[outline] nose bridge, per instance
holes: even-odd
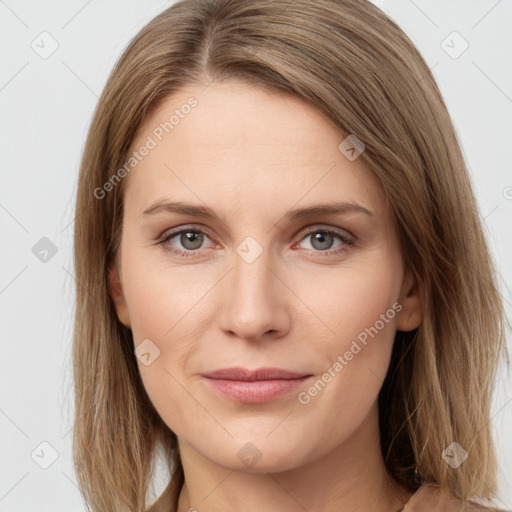
[[[237,253],[234,259],[232,275],[233,283],[233,287],[237,292],[239,298],[244,298],[244,302],[255,302],[263,300],[266,304],[271,295],[272,284],[270,279],[272,275],[271,268],[272,265],[269,247],[259,250],[250,243],[243,242],[237,249]]]
[[[247,237],[237,246],[229,281],[229,286],[224,291],[225,295],[222,301],[223,309],[221,316],[221,326],[224,330],[233,332],[242,338],[255,339],[270,331],[281,331],[284,327],[283,320],[286,316],[281,300],[276,292],[276,265],[272,258],[272,252],[268,246],[261,244],[252,237]]]

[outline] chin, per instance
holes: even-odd
[[[294,436],[289,436],[284,431],[282,436],[275,434],[268,434],[271,430],[265,430],[265,433],[255,436],[246,435],[241,438],[235,438],[221,442],[214,439],[206,447],[200,444],[188,443],[200,454],[214,463],[233,471],[256,474],[273,473],[291,470],[310,462],[306,454],[317,452],[312,445],[309,451],[302,441],[296,440]]]

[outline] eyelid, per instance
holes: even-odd
[[[311,232],[320,231],[333,232],[339,235],[345,236],[348,238],[355,240],[357,238],[351,232],[346,229],[335,226],[323,224],[312,224],[300,230],[298,234],[303,233],[308,236]]]
[[[161,240],[171,235],[175,236],[176,235],[181,233],[184,231],[195,231],[200,232],[207,235],[212,238],[209,234],[209,230],[207,226],[200,224],[193,224],[189,225],[185,224],[185,225],[174,227],[176,228],[168,228],[164,230],[161,234],[157,236],[157,240]]]

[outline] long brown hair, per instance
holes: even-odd
[[[138,373],[131,331],[120,324],[108,292],[108,265],[117,258],[122,227],[124,179],[106,184],[125,163],[134,136],[144,119],[164,98],[188,84],[233,79],[298,96],[324,113],[342,137],[354,133],[366,146],[361,156],[384,190],[399,229],[405,266],[416,275],[425,309],[420,327],[409,333],[397,332],[390,368],[379,397],[381,448],[389,473],[412,492],[424,481],[436,482],[465,500],[472,496],[491,498],[496,491],[496,459],[490,424],[490,400],[499,356],[504,354],[504,312],[469,176],[450,116],[431,71],[409,38],[390,18],[367,0],[180,0],[154,18],[131,41],[114,68],[100,98],[88,134],[80,170],[76,206],[74,252],[77,285],[73,354],[75,392],[74,463],[82,492],[92,511],[146,511],[148,489],[153,478],[155,454],[163,454],[173,478],[149,511],[156,512],[175,510],[184,478],[175,434],[165,425],[148,398]],[[455,471],[442,459],[442,451],[455,440],[469,453],[467,460]]]

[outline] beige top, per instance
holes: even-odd
[[[507,512],[507,511],[494,508],[485,507],[474,502],[470,501],[465,504],[455,497],[445,492],[441,492],[440,485],[428,483],[421,486],[410,498],[400,512],[492,512]]]

